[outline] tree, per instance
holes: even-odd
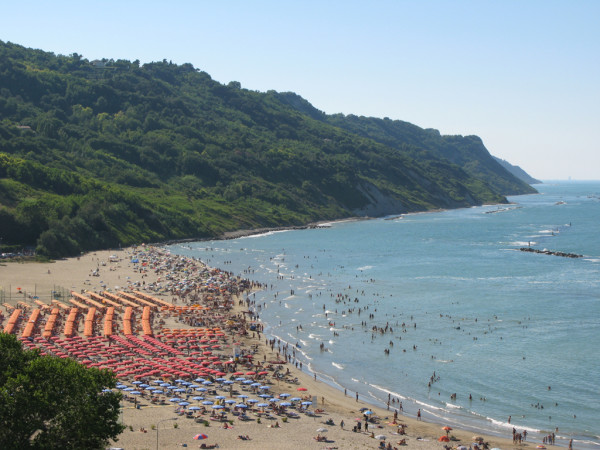
[[[111,439],[115,440],[125,427],[119,423],[119,402],[122,394],[115,392],[102,393],[102,389],[116,386],[116,378],[111,371],[88,368],[69,358],[64,359],[48,356],[41,356],[38,351],[24,351],[14,335],[0,333],[0,449],[92,449],[105,447]]]

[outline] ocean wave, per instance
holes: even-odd
[[[344,365],[334,362],[331,363],[331,364],[338,369],[343,370],[345,369]]]
[[[522,247],[530,245],[536,245],[539,243],[535,241],[514,241],[508,243],[509,245],[514,246]]]
[[[451,403],[445,403],[446,407],[452,409],[465,409],[462,406],[453,404]]]
[[[363,266],[356,269],[356,270],[361,271],[369,270],[373,268],[375,266],[368,265],[367,266]]]
[[[280,233],[284,233],[292,230],[274,230],[272,231],[268,231],[263,233],[255,234],[247,236],[244,236],[237,238],[238,240],[251,239],[263,237],[272,235]]]
[[[393,396],[400,399],[405,400],[408,398],[394,391],[390,390],[378,385],[366,383],[367,384],[372,387],[380,391]]]

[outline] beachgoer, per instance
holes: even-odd
[[[418,409],[417,416],[417,420],[421,420],[421,411],[422,410]]]

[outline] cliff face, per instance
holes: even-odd
[[[403,122],[353,116],[325,115],[296,94],[262,93],[243,89],[238,82],[222,85],[189,64],[177,65],[163,61],[140,66],[137,62],[105,60],[92,63],[79,55],[63,56],[0,42],[0,214],[4,246],[36,245],[40,252],[54,256],[70,255],[97,248],[171,239],[213,237],[230,230],[291,226],[358,215],[374,216],[506,201],[504,195],[521,191],[525,185],[497,165],[477,137],[450,137]]]
[[[406,208],[399,199],[383,194],[376,186],[369,184],[358,186],[358,190],[370,201],[362,207],[352,210],[352,215],[363,217],[379,217],[407,212]]]

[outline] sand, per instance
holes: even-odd
[[[441,429],[444,424],[429,423],[400,415],[397,421],[406,425],[406,436],[398,436],[396,425],[389,425],[393,418],[393,412],[356,400],[352,391],[347,395],[287,363],[293,377],[300,379],[298,385],[272,380],[271,392],[276,394],[286,392],[294,396],[311,395],[319,403],[310,407],[326,411],[313,417],[302,414],[296,419],[291,418],[285,423],[280,416],[274,420],[262,419],[259,424],[252,415],[252,420],[242,422],[235,418],[232,429],[224,429],[220,422],[211,422],[209,427],[188,418],[177,416],[173,405],[162,406],[154,405],[141,397],[139,410],[129,403],[124,403],[123,420],[128,427],[112,446],[120,448],[131,449],[198,447],[203,443],[207,445],[218,444],[219,448],[246,449],[313,449],[336,448],[343,449],[378,448],[380,440],[371,437],[371,431],[376,435],[384,435],[392,447],[403,448],[396,443],[402,438],[406,439],[406,448],[442,449],[444,444],[436,440],[446,433]],[[129,249],[94,252],[75,258],[46,263],[0,263],[0,288],[2,292],[2,303],[16,304],[19,300],[33,305],[33,296],[46,303],[50,302],[52,291],[62,293],[62,301],[66,302],[69,290],[81,291],[125,290],[137,283],[141,286],[156,282],[159,276],[150,271],[141,275],[137,265],[128,262],[135,249]],[[491,448],[535,447],[537,443],[529,442],[516,446],[509,440],[470,431],[452,430],[449,435],[458,439],[447,444],[454,447],[461,445],[472,446],[473,435],[482,436]],[[368,433],[351,431],[361,417],[360,408],[371,408],[375,416],[381,418],[379,425],[372,425]],[[251,334],[242,341],[243,347],[258,345],[259,351],[256,360],[261,360],[265,354],[268,361],[277,358],[265,344],[264,336],[252,338]],[[326,442],[317,442],[314,438],[321,427],[327,428]],[[193,440],[193,435],[205,433],[209,438],[201,441]],[[239,312],[245,309],[236,302],[235,310]],[[1,307],[5,317],[2,324],[6,323],[7,309]],[[237,439],[239,435],[249,436],[250,440]],[[162,295],[163,300],[170,301],[171,295]],[[326,420],[332,420],[335,425],[325,425]],[[280,424],[279,428],[270,427],[276,421]],[[306,388],[306,392],[297,392],[298,387]],[[94,271],[99,271],[99,276],[93,276]],[[339,425],[344,420],[344,429]]]

